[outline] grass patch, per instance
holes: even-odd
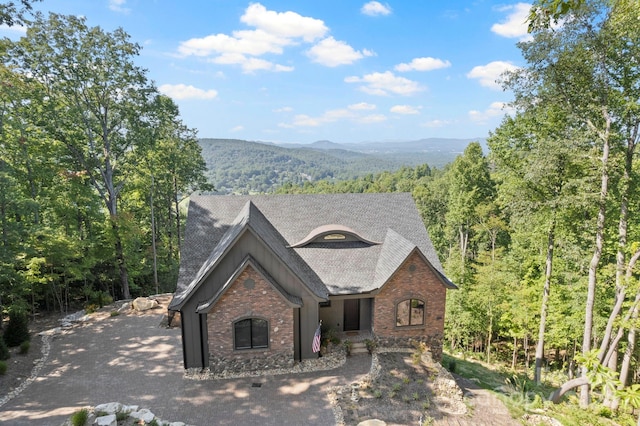
[[[25,341],[20,344],[20,346],[19,353],[23,355],[27,354],[29,352],[30,346],[30,341]]]
[[[503,371],[490,368],[487,366],[479,363],[457,358],[444,352],[441,364],[446,367],[455,366],[455,373],[466,378],[471,379],[483,388],[492,390],[505,384],[505,379],[507,378],[507,374]]]
[[[7,363],[4,361],[0,361],[0,375],[5,375],[8,367],[7,368]]]
[[[84,426],[88,420],[89,416],[89,411],[85,408],[82,409],[73,413],[70,419],[73,426]]]

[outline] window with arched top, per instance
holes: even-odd
[[[260,318],[247,318],[234,322],[234,349],[239,350],[247,349],[266,348],[268,347],[268,329],[269,331],[268,321]]]
[[[406,299],[399,302],[396,306],[396,327],[424,325],[425,317],[425,301],[418,299]]]

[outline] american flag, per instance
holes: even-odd
[[[312,345],[312,349],[313,353],[316,353],[320,351],[321,341],[321,321],[315,332]]]

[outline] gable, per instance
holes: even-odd
[[[298,308],[302,306],[302,299],[298,296],[293,295],[289,293],[273,279],[270,275],[252,256],[248,255],[238,266],[231,276],[226,280],[224,284],[220,286],[210,298],[197,305],[196,313],[205,313],[211,309],[225,294],[233,285],[237,285],[236,281],[244,272],[251,269],[258,274],[262,282],[266,282],[275,293],[291,308]],[[245,283],[245,287],[249,288],[249,284]]]

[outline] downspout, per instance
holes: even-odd
[[[188,368],[187,363],[187,358],[186,354],[187,354],[185,342],[184,316],[182,311],[179,311],[180,313],[181,337],[182,344],[183,362],[184,368],[186,369]]]
[[[302,360],[302,347],[301,320],[301,308],[297,308],[298,314],[298,338],[299,356],[299,360],[297,361],[301,362]]]

